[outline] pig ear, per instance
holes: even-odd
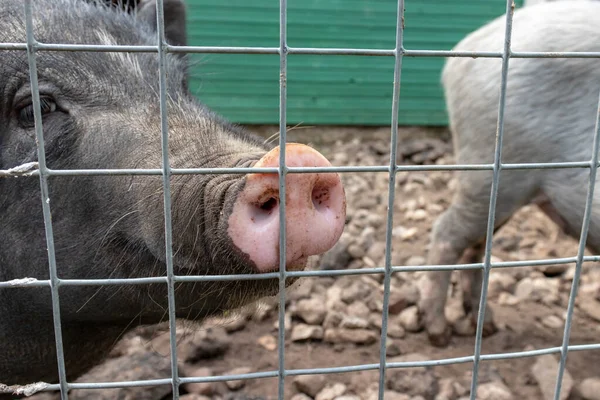
[[[186,18],[186,8],[183,0],[163,0],[165,29],[165,37],[168,44],[179,46],[187,46]],[[156,17],[156,0],[141,0],[137,7],[137,18],[146,22],[156,30],[157,26]]]
[[[165,38],[168,44],[178,46],[187,46],[186,18],[186,10],[184,0],[163,0],[164,14]],[[137,5],[136,14],[137,18],[147,23],[156,31],[157,27],[156,4],[156,0],[141,0]],[[175,53],[183,59],[187,70],[187,57],[185,53]],[[186,70],[183,84],[186,89],[188,88],[188,79]]]

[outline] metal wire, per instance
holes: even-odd
[[[279,49],[280,61],[279,82],[280,90],[279,117],[280,121],[279,128],[279,166],[278,170],[279,184],[279,231],[280,229],[279,238],[279,297],[278,320],[279,327],[278,338],[278,399],[284,399],[286,370],[285,368],[285,294],[287,273],[286,268],[286,189],[285,185],[287,170],[285,162],[287,134],[286,120],[287,102],[287,0],[280,0],[280,45]]]
[[[287,46],[287,0],[280,0],[280,47],[173,46],[165,42],[163,0],[157,0],[157,46],[122,46],[39,43],[34,37],[31,0],[25,0],[27,43],[0,43],[0,50],[27,51],[33,100],[38,162],[6,170],[0,170],[0,178],[16,177],[20,179],[35,177],[40,180],[41,195],[49,265],[49,279],[24,278],[0,283],[0,289],[22,287],[47,287],[51,289],[59,384],[50,385],[44,390],[60,390],[62,400],[67,399],[69,389],[92,389],[163,385],[172,385],[174,399],[179,399],[179,385],[188,383],[251,379],[278,378],[278,397],[284,399],[285,377],[298,375],[346,373],[377,370],[379,374],[379,400],[383,399],[386,369],[391,368],[404,368],[473,363],[473,376],[471,386],[471,400],[476,398],[479,365],[481,361],[521,358],[559,353],[560,358],[554,398],[559,400],[568,351],[599,350],[600,344],[569,345],[574,307],[583,261],[600,261],[600,256],[585,256],[584,251],[590,222],[600,143],[600,98],[591,161],[503,164],[501,160],[505,98],[509,58],[600,58],[600,52],[511,52],[510,43],[514,5],[512,0],[506,2],[505,44],[502,52],[464,52],[433,50],[410,50],[403,47],[403,20],[404,0],[397,1],[396,49],[314,48],[295,48]],[[255,172],[278,172],[280,198],[285,199],[285,180],[288,173],[337,172],[341,173],[380,172],[389,173],[388,204],[384,265],[368,269],[321,271],[286,271],[286,218],[285,201],[280,202],[279,271],[267,274],[180,276],[174,274],[173,266],[170,176],[175,175],[202,174],[246,174]],[[157,169],[81,169],[61,170],[49,169],[46,164],[35,54],[40,51],[136,52],[157,53],[159,65],[162,167]],[[171,168],[169,164],[168,122],[166,100],[166,53],[276,54],[280,57],[279,79],[280,83],[279,164],[278,168]],[[390,144],[390,165],[332,167],[286,167],[285,162],[287,86],[287,58],[289,54],[348,55],[395,58]],[[165,228],[166,276],[129,279],[59,279],[57,272],[48,184],[49,176],[87,176],[161,175],[163,180]],[[494,160],[493,164],[449,165],[397,165],[398,110],[402,64],[403,57],[474,57],[503,59]],[[124,382],[69,383],[66,378],[61,324],[59,290],[61,286],[167,284],[171,359],[171,378]],[[187,282],[274,279],[279,278],[279,301],[278,370],[234,375],[202,377],[178,377],[174,287],[177,282]],[[458,170],[473,171],[493,171],[484,259],[483,263],[448,265],[392,266],[391,251],[396,172],[405,171],[454,171]],[[285,369],[285,282],[289,277],[384,274],[384,291],[379,363],[325,368]],[[555,168],[590,168],[587,198],[577,255],[573,257],[491,263],[491,252],[500,170],[554,169]],[[472,356],[423,361],[389,363],[386,359],[386,346],[391,275],[395,273],[418,271],[471,270],[482,270],[483,275],[474,351]],[[568,305],[562,346],[528,351],[497,354],[481,354],[482,335],[489,278],[491,269],[575,263],[576,267]]]
[[[159,68],[159,81],[161,136],[162,168],[165,229],[166,273],[168,296],[169,335],[170,343],[171,373],[171,381],[173,392],[173,400],[179,400],[179,386],[176,331],[175,292],[175,285],[173,265],[172,234],[171,197],[170,179],[171,177],[169,159],[168,124],[167,109],[166,100],[167,96],[166,89],[166,71],[165,64],[166,58],[164,49],[166,42],[164,28],[164,15],[163,0],[156,0],[156,7]]]
[[[87,176],[162,175],[162,169],[141,169],[63,169],[59,170],[47,169],[47,176]],[[250,168],[193,168],[177,169],[173,167],[170,171],[171,175],[210,174],[238,174],[261,173],[279,173],[279,168],[256,167]],[[451,165],[396,165],[396,172],[408,171],[471,171],[494,170],[494,164],[453,164]],[[365,172],[389,172],[389,166],[338,166],[336,167],[286,167],[286,173],[314,173],[337,172],[342,173]],[[502,164],[502,170],[557,169],[591,168],[590,161],[574,161],[572,162],[515,163]],[[13,177],[39,177],[39,170],[29,164],[5,170],[0,170],[0,178]]]
[[[61,279],[56,286],[89,286],[130,284],[131,285],[144,285],[168,282],[166,277],[148,277],[142,278],[100,279]],[[226,275],[173,275],[174,282],[192,282],[254,280],[272,279],[280,277],[278,272],[257,275],[242,274]],[[286,271],[286,277],[291,278],[329,276],[362,275],[376,275],[385,273],[385,266],[365,269],[327,270],[305,271]],[[556,265],[575,263],[578,258],[574,257],[517,261],[504,261],[489,264],[491,269]],[[403,272],[456,270],[475,270],[484,268],[484,263],[472,263],[470,264],[435,265],[411,266],[391,266],[392,273]],[[33,278],[24,278],[0,282],[0,288],[23,287],[35,287],[50,286],[50,280],[40,280]],[[600,256],[583,256],[583,262],[600,262]]]
[[[46,176],[112,176],[163,175],[162,169],[141,169],[63,169],[59,170],[47,169]],[[254,167],[250,168],[193,168],[177,169],[173,167],[170,171],[171,175],[210,174],[238,174],[261,173],[279,173],[279,168]],[[451,165],[396,165],[396,172],[408,171],[473,171],[494,170],[494,164],[453,164]],[[320,173],[333,172],[344,173],[367,172],[389,172],[389,166],[338,166],[336,167],[286,167],[286,173]],[[592,164],[588,161],[574,161],[572,162],[515,163],[502,164],[502,170],[555,169],[591,168]],[[15,177],[39,177],[39,171],[36,166],[26,165],[0,171],[0,178]]]
[[[584,255],[591,217],[594,193],[597,171],[598,153],[600,140],[600,96],[599,98],[595,131],[592,149],[592,157],[590,163],[590,169],[588,190],[579,242],[575,272],[573,279],[569,298],[564,330],[559,367],[557,376],[554,399],[559,400],[562,386],[562,380],[566,364],[567,352],[575,304],[580,278]]]
[[[57,270],[51,212],[45,152],[45,144],[43,132],[41,108],[38,81],[36,58],[36,43],[33,31],[33,22],[31,0],[25,0],[24,5],[26,27],[28,67],[29,67],[36,139],[42,204],[49,265],[50,284],[52,303],[54,329],[61,400],[68,400],[66,372],[65,366],[61,324],[59,290],[58,285],[59,281]]]
[[[119,388],[153,386],[171,384],[171,378],[165,379],[156,379],[120,382],[74,383],[68,383],[68,389],[96,389]],[[379,363],[348,366],[324,368],[296,369],[285,370],[287,376],[326,374],[335,374],[377,370],[381,368]],[[198,377],[186,377],[180,378],[181,384],[192,383],[219,382],[233,380],[274,378],[279,375],[279,371],[265,371],[265,372],[241,374]],[[386,368],[394,369],[399,368],[434,367],[439,366],[468,363],[473,362],[473,356],[465,356],[437,360],[415,361],[386,363]],[[480,355],[480,361],[491,361],[533,357],[549,354],[561,353],[561,346],[541,349],[518,352]],[[573,345],[568,347],[568,352],[600,350],[600,343]],[[49,385],[45,390],[59,390],[59,385]]]
[[[403,57],[400,51],[403,45],[403,35],[404,27],[402,22],[404,15],[404,0],[398,0],[397,10],[396,31],[396,51],[394,71],[391,125],[390,150],[389,180],[388,191],[388,207],[386,229],[385,254],[384,289],[384,293],[382,309],[382,323],[380,339],[380,354],[379,383],[378,396],[379,400],[384,400],[386,366],[386,357],[388,317],[391,279],[392,271],[391,258],[391,254],[393,223],[396,177],[398,134],[398,121],[400,90],[401,74],[402,63]]]
[[[342,55],[365,56],[395,57],[398,52],[407,57],[459,57],[482,58],[503,58],[503,52],[433,50],[387,49],[332,48],[298,48],[285,46],[287,54],[318,55]],[[281,48],[275,47],[214,46],[177,46],[168,44],[163,47],[165,52],[175,53],[208,54],[280,54]],[[44,51],[62,51],[71,52],[76,51],[99,52],[140,52],[145,53],[158,52],[158,46],[104,45],[60,44],[49,44],[37,42],[37,49]],[[600,58],[600,52],[510,52],[510,58]],[[26,50],[28,46],[24,43],[6,42],[0,44],[0,50]]]
[[[512,26],[512,22],[515,4],[513,0],[506,0],[505,29],[505,35],[502,61],[500,94],[497,125],[497,129],[495,141],[494,165],[487,225],[482,283],[476,330],[473,370],[471,384],[471,391],[470,396],[471,400],[475,400],[477,394],[478,374],[481,355],[481,349],[483,337],[483,329],[487,299],[489,277],[491,270],[490,266],[493,237],[495,226],[495,215],[501,166],[502,147],[504,128],[504,116],[508,70],[510,55]]]

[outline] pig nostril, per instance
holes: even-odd
[[[331,194],[329,189],[325,187],[316,187],[312,190],[312,201],[314,206],[317,211],[322,211],[329,208],[331,199]]]
[[[271,197],[266,202],[262,203],[259,207],[260,209],[266,212],[270,212],[277,207],[278,203],[278,199]]]
[[[265,222],[270,221],[278,206],[279,201],[277,197],[270,197],[265,201],[259,201],[253,204],[251,212],[251,218],[252,222],[260,224],[267,223]]]

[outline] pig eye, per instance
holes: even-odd
[[[34,108],[32,103],[25,106],[18,111],[19,119],[21,123],[24,127],[34,127]],[[40,96],[40,102],[41,112],[42,116],[49,114],[57,110],[57,106],[53,99],[45,96]]]

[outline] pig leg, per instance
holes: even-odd
[[[474,330],[476,329],[483,279],[483,274],[481,269],[475,269],[473,270],[465,270],[461,271],[461,279],[463,294],[463,308],[466,315],[470,315]],[[466,250],[458,264],[469,264],[482,262],[485,249],[485,241],[483,241]],[[486,306],[482,333],[483,337],[489,336],[497,332],[497,328],[493,320],[493,313],[490,307]],[[501,224],[495,228],[496,232],[503,224]]]
[[[463,308],[466,315],[472,314],[475,309],[475,315],[478,308],[481,290],[482,274],[480,269],[474,270],[466,270],[460,271],[460,279],[463,295]],[[485,246],[482,241],[466,250],[461,258],[458,262],[458,264],[462,264],[481,263],[484,255]]]
[[[465,263],[480,262],[487,225],[491,179],[481,174],[460,174],[458,180],[461,184],[452,204],[434,223],[427,265],[455,265],[463,257]],[[429,271],[420,282],[420,292],[419,313],[431,343],[442,348],[447,345],[451,336],[451,329],[446,320],[444,313],[451,271]],[[501,179],[500,188],[507,188],[498,192],[495,223],[495,230],[503,225],[517,209],[531,200],[535,189],[534,182],[524,177],[516,180],[514,174],[507,174],[505,178]],[[469,308],[476,314],[481,288],[481,270],[465,271],[472,281],[468,295],[471,304]],[[496,329],[493,325],[493,317],[490,308],[486,308],[485,333],[493,333]],[[518,182],[520,188],[515,184],[508,186],[512,182]]]

